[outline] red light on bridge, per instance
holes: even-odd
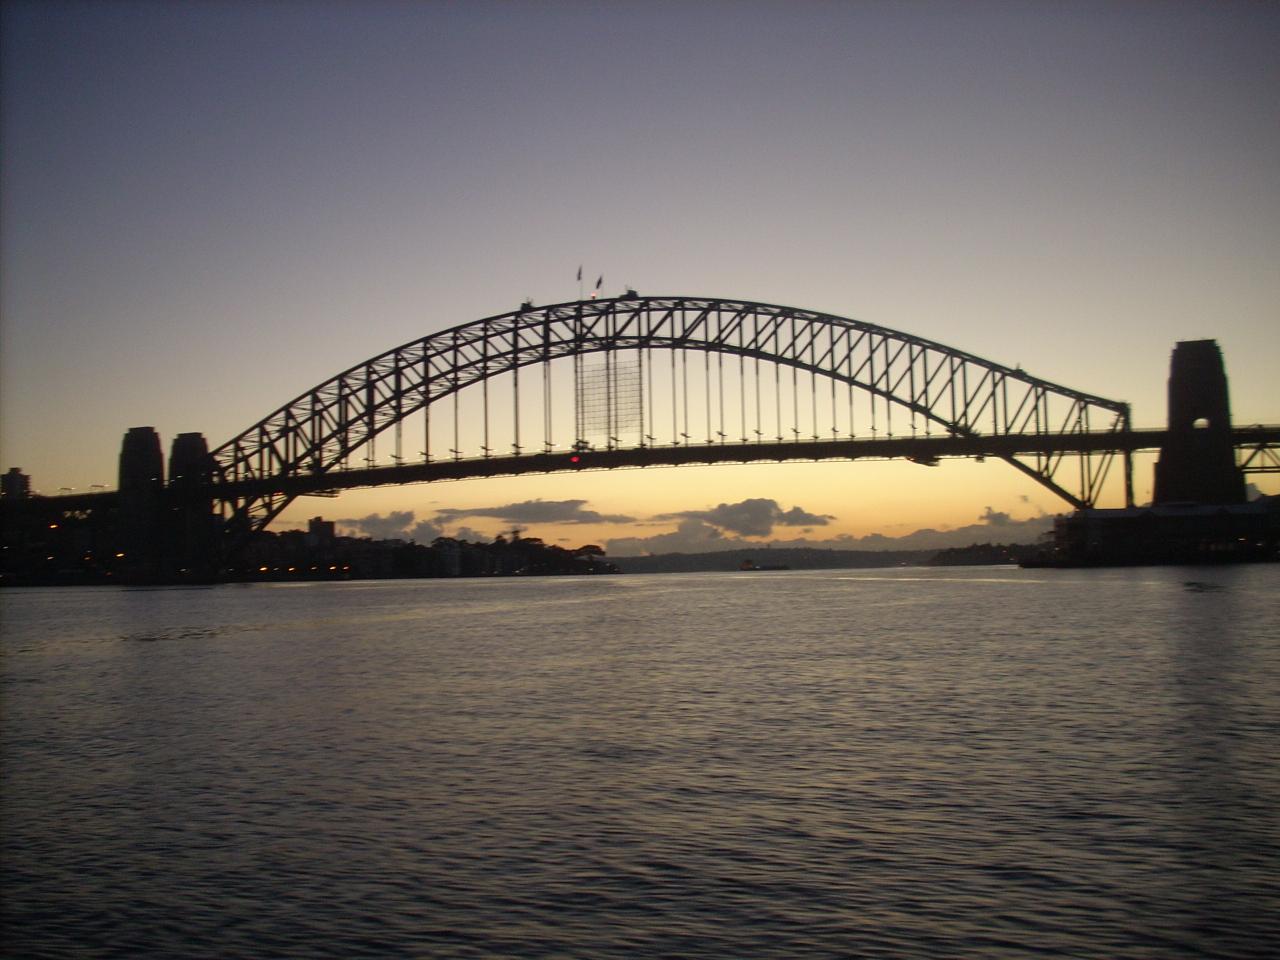
[[[576,465],[581,462],[581,458],[578,454],[574,454],[569,458],[571,463]]]

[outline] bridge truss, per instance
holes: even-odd
[[[416,462],[420,478],[461,473],[438,462],[464,460],[459,437],[459,394],[481,395],[475,419],[482,421],[478,455],[488,473],[572,469],[574,453],[603,451],[596,465],[818,458],[815,443],[837,458],[841,441],[947,438],[963,441],[958,455],[996,455],[1076,507],[1093,506],[1116,456],[1124,460],[1126,503],[1132,503],[1128,405],[1065,387],[932,341],[856,320],[772,304],[690,297],[641,297],[629,291],[625,297],[532,307],[472,322],[405,343],[343,371],[284,405],[214,451],[213,493],[228,527],[245,535],[262,529],[300,492],[354,485],[355,474],[375,469],[375,441],[388,430],[393,438],[392,466],[407,478]],[[556,369],[573,364],[574,437],[564,438],[567,418],[556,424]],[[404,456],[404,427],[412,419],[421,431],[422,447],[415,458]],[[932,456],[899,443],[886,452],[931,464]],[[431,451],[452,436],[447,458]],[[583,436],[592,423],[603,435]]]

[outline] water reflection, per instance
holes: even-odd
[[[4,915],[14,955],[209,956],[1053,956],[1180,959],[1254,956],[1280,934],[1274,913],[1279,778],[1273,756],[1280,692],[1280,640],[1274,574],[1164,571],[940,571],[902,571],[871,578],[835,573],[637,577],[602,580],[229,587],[197,592],[16,592],[4,608]]]
[[[1262,717],[1278,717],[1275,688],[1260,681],[1274,665],[1274,645],[1260,642],[1258,612],[1249,602],[1249,581],[1231,567],[1197,572],[1197,578],[1185,580],[1171,603],[1167,629],[1172,645],[1171,679],[1175,708],[1169,733],[1177,758],[1169,767],[1179,855],[1182,862],[1182,888],[1174,894],[1189,908],[1182,929],[1192,946],[1210,956],[1223,940],[1232,941],[1251,915],[1273,909],[1277,888],[1264,879],[1277,864],[1274,797],[1257,790],[1258,776],[1274,759],[1257,749],[1258,738],[1266,736]]]

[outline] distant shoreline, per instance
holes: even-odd
[[[0,587],[88,586],[156,586],[211,585],[236,583],[337,582],[360,580],[479,579],[514,576],[566,576],[702,572],[768,572],[778,570],[866,569],[915,566],[1014,565],[1025,555],[1036,548],[1026,545],[974,544],[967,547],[938,550],[834,550],[818,548],[791,548],[737,549],[699,553],[678,553],[625,557],[601,557],[576,569],[562,568],[522,569],[452,574],[391,573],[350,566],[335,572],[280,568],[238,576],[175,578],[138,578],[91,576],[74,571],[62,571],[51,576],[0,579]]]
[[[1037,549],[1030,545],[974,544],[961,548],[898,550],[837,550],[817,548],[784,548],[774,547],[763,549],[736,548],[731,550],[689,554],[677,553],[635,557],[608,557],[623,573],[741,571],[747,563],[754,564],[758,571],[782,567],[795,570],[836,569],[863,569],[905,566],[941,566],[1001,564],[1014,565]],[[744,572],[757,572],[749,567]]]

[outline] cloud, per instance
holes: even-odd
[[[725,531],[743,536],[763,537],[772,534],[774,526],[825,526],[833,517],[811,514],[797,506],[787,511],[782,510],[776,500],[765,498],[750,498],[733,504],[722,503],[709,510],[693,510],[661,515],[653,519],[661,521],[680,520],[698,520]]]
[[[433,521],[423,520],[415,524],[409,531],[409,538],[419,544],[430,544],[438,537],[443,535],[443,529]]]
[[[508,524],[525,523],[549,523],[572,524],[603,523],[633,523],[635,518],[623,515],[608,515],[585,509],[586,500],[571,500],[555,501],[531,500],[498,506],[465,508],[446,508],[437,511],[435,520],[440,523],[452,523],[467,517],[486,517],[498,519]]]
[[[414,511],[392,511],[384,515],[374,513],[362,518],[345,518],[336,520],[334,525],[349,535],[369,536],[375,539],[405,538],[407,526],[415,520]]]
[[[699,553],[733,549],[742,546],[759,545],[736,538],[726,538],[718,528],[699,519],[683,519],[674,532],[640,538],[636,537],[616,538],[607,541],[606,553],[610,555],[625,556],[668,553]]]
[[[791,510],[781,513],[777,520],[778,525],[803,527],[808,526],[824,526],[836,517],[828,515],[817,515],[808,513],[798,506],[794,506]]]
[[[376,539],[407,539],[426,546],[444,533],[440,525],[430,520],[415,521],[415,511],[391,511],[384,515],[373,513],[361,518],[344,518],[335,520],[335,526],[343,535],[356,536],[366,536]]]
[[[809,539],[810,528],[827,525],[834,517],[812,514],[797,505],[784,511],[773,498],[751,498],[731,504],[658,516],[646,522],[677,523],[676,530],[647,537],[622,537],[606,541],[609,555],[631,556],[655,553],[695,553],[767,546],[855,550],[933,549],[987,542],[1032,542],[1052,527],[1052,517],[1046,513],[1024,520],[1013,519],[1010,513],[987,506],[975,523],[949,530],[922,528],[898,537],[876,532],[860,538],[844,534],[828,539]],[[334,521],[342,533],[383,539],[410,539],[425,545],[444,534],[444,525],[454,526],[452,537],[473,542],[488,542],[493,536],[457,523],[467,517],[495,518],[505,525],[532,524],[638,523],[633,517],[608,515],[585,509],[586,500],[532,500],[498,506],[440,509],[433,518],[417,521],[414,511],[396,511]],[[773,533],[775,527],[808,528],[797,539],[761,541]]]
[[[892,550],[934,550],[986,542],[1031,543],[1052,528],[1053,516],[1043,515],[1021,520],[1013,519],[1007,514],[988,507],[977,523],[946,530],[922,528],[898,537],[875,532],[859,538],[844,534],[828,539],[812,539],[805,537],[789,540],[773,539],[766,543],[724,535],[719,528],[702,519],[690,518],[682,520],[676,531],[653,536],[611,539],[605,545],[609,555],[619,557],[678,552],[688,553],[721,551],[747,547],[802,548],[875,551]]]
[[[1012,522],[1010,514],[1006,512],[996,511],[990,506],[987,506],[982,515],[978,518],[979,522],[995,526],[1007,526]]]

